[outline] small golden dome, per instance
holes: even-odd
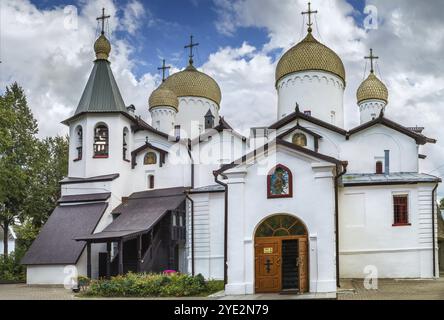
[[[94,49],[96,54],[96,58],[99,60],[107,60],[111,51],[111,45],[109,41],[105,36],[103,32],[98,39],[96,41],[94,45]]]
[[[357,96],[358,104],[363,101],[372,99],[381,100],[388,102],[388,90],[384,83],[377,78],[373,72],[371,72],[367,79],[362,82],[357,91]]]
[[[172,91],[166,88],[164,88],[160,87],[155,90],[152,93],[149,99],[149,108],[151,109],[156,107],[167,106],[175,108],[177,112],[178,110],[179,102],[177,97],[175,93]]]
[[[295,72],[315,70],[322,70],[336,75],[342,79],[345,84],[346,77],[343,62],[335,52],[315,39],[310,31],[303,40],[290,49],[283,55],[278,64],[276,70],[276,83],[285,76]]]
[[[179,97],[191,96],[194,97],[202,97],[214,101],[218,105],[220,105],[221,99],[221,91],[219,86],[215,80],[209,76],[197,70],[193,65],[189,65],[185,70],[173,74],[167,78],[160,88],[167,88],[174,92]]]

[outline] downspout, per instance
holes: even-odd
[[[193,277],[195,274],[195,248],[194,243],[195,245],[194,236],[194,201],[190,196],[189,198],[189,194],[187,192],[186,197],[191,203],[191,272]]]
[[[215,182],[220,185],[224,187],[225,189],[224,220],[224,282],[225,286],[228,282],[227,265],[227,246],[228,226],[228,185],[218,180],[218,175],[220,175],[216,172],[213,172],[215,178]]]
[[[194,230],[194,200],[190,197],[188,193],[187,192],[186,197],[191,203],[191,258],[191,262],[192,266],[191,267],[192,274],[194,277],[195,273],[195,251]],[[188,146],[187,150],[191,161],[191,189],[194,189],[194,160],[192,156],[192,150],[191,141],[192,140],[188,139]]]
[[[433,277],[436,277],[436,247],[435,240],[436,242],[435,227],[435,217],[436,205],[435,194],[439,184],[437,184],[434,188],[432,192],[432,247],[433,253],[432,251],[433,263]]]
[[[335,233],[336,241],[336,277],[337,287],[340,288],[340,280],[339,259],[339,182],[342,176],[346,174],[347,170],[348,162],[343,162],[342,166],[343,168],[342,172],[338,174],[335,178],[335,223],[336,235]],[[339,166],[337,166],[337,171],[339,171]]]

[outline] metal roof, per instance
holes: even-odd
[[[39,234],[22,260],[21,263],[25,265],[57,265],[76,264],[85,247],[85,243],[73,240],[82,234],[91,234],[94,230],[107,207],[107,203],[95,203],[93,204],[88,204],[65,206],[58,206],[51,215]]]
[[[116,179],[121,175],[119,174],[110,174],[108,175],[98,176],[86,178],[82,178],[70,177],[64,179],[59,182],[61,184],[73,184],[86,183],[99,182],[103,182],[112,181]]]
[[[58,203],[64,204],[69,203],[78,203],[91,202],[104,201],[109,199],[111,195],[110,191],[107,193],[83,194],[75,195],[62,196],[58,201]]]
[[[392,173],[387,175],[383,174],[347,174],[342,177],[342,182],[344,186],[376,185],[403,184],[431,183],[441,182],[441,179],[438,177],[426,174],[418,173]]]
[[[107,240],[117,239],[130,236],[148,231],[169,211],[176,209],[182,204],[186,197],[185,192],[186,188],[179,187],[179,188],[162,189],[135,193],[129,197],[126,201],[113,210],[112,214],[119,214],[117,218],[101,232],[96,234],[80,236],[75,240],[86,240],[99,242]]]
[[[75,115],[86,112],[127,112],[123,99],[110,67],[110,63],[105,60],[96,60],[92,71],[83,93],[80,101],[75,113]]]

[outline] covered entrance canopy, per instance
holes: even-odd
[[[88,276],[91,276],[91,243],[107,243],[107,251],[106,262],[107,268],[106,273],[108,277],[111,272],[111,243],[118,242],[118,274],[124,273],[124,242],[136,239],[137,267],[137,271],[152,271],[145,269],[150,269],[156,256],[168,256],[169,254],[156,253],[163,248],[168,251],[168,245],[174,240],[179,240],[172,236],[177,233],[175,228],[183,228],[186,226],[174,225],[170,225],[171,219],[165,223],[166,215],[170,213],[181,215],[181,219],[184,219],[185,212],[184,207],[186,188],[178,188],[162,189],[135,193],[128,198],[111,213],[115,216],[114,221],[99,233],[77,237],[76,241],[87,241],[87,261]],[[143,243],[142,236],[146,236],[150,232],[150,237]],[[157,225],[163,232],[152,232]]]

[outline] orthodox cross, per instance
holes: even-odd
[[[311,4],[312,3],[308,2],[308,11],[304,12],[302,12],[302,15],[308,15],[308,24],[307,22],[308,28],[308,32],[312,33],[312,26],[313,24],[311,20],[311,15],[314,14],[318,13],[318,11],[317,10],[313,11],[311,9]]]
[[[371,71],[369,72],[374,73],[374,65],[373,60],[376,60],[380,58],[378,56],[374,56],[373,53],[373,49],[370,49],[370,56],[364,57],[365,59],[369,59],[371,63]]]
[[[97,16],[97,21],[100,21],[101,20],[102,25],[102,29],[101,33],[104,34],[105,24],[105,20],[111,17],[110,15],[105,15],[105,8],[102,8],[102,16],[98,17]]]
[[[163,59],[163,62],[162,67],[157,68],[158,70],[162,70],[162,82],[164,82],[166,78],[165,76],[166,74],[166,70],[170,69],[171,68],[170,66],[166,66],[165,59]]]
[[[184,48],[186,49],[190,49],[189,60],[190,65],[193,65],[193,59],[194,55],[193,52],[193,48],[199,45],[199,43],[193,43],[193,37],[191,34],[190,39],[190,44],[185,46]]]
[[[272,267],[273,263],[271,263],[270,259],[267,259],[265,265],[267,274],[268,273],[272,272],[271,271],[271,265]]]

